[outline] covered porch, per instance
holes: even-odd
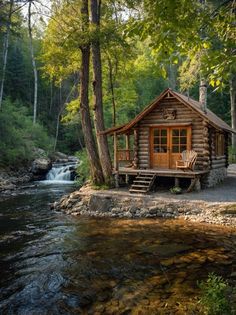
[[[180,179],[190,179],[190,183],[187,189],[187,192],[190,192],[194,190],[194,189],[198,191],[201,189],[200,181],[201,177],[208,173],[210,171],[206,170],[186,171],[181,170],[169,169],[135,169],[131,167],[120,167],[118,171],[113,170],[113,173],[115,177],[116,181],[117,187],[119,186],[119,176],[126,176],[126,180],[128,183],[129,176],[138,176],[141,178],[147,176],[153,176],[150,178],[154,179],[158,177],[165,177],[174,178],[174,185],[179,187],[180,183]]]

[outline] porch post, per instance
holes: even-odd
[[[117,144],[117,135],[115,131],[114,133],[114,170],[117,171],[118,171],[118,159]]]
[[[138,155],[138,129],[134,129],[134,168],[137,169],[138,167],[139,160]]]
[[[129,134],[126,134],[125,136],[126,150],[126,159],[128,156],[128,160],[130,160],[130,150],[129,152],[130,148],[130,141]]]
[[[115,131],[114,134],[114,163],[115,179],[115,187],[118,188],[119,188],[119,165],[118,156],[117,139],[117,135]]]

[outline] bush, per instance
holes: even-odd
[[[181,187],[175,186],[176,187],[172,187],[170,190],[171,193],[174,194],[181,194],[182,192],[182,191]]]
[[[236,163],[236,148],[231,146],[230,148],[229,146],[229,162],[232,163]]]
[[[218,276],[213,273],[208,276],[208,278],[206,282],[201,282],[199,286],[201,290],[201,297],[199,303],[204,307],[206,312],[205,313],[209,315],[227,315],[231,314],[230,304],[228,299],[227,296],[228,291],[229,293],[230,288],[227,282],[220,276]]]
[[[77,184],[81,186],[82,185],[83,185],[86,180],[90,179],[90,169],[88,157],[87,158],[87,153],[85,149],[82,150],[76,153],[76,155],[79,159],[79,164],[76,171],[77,175],[76,180]]]
[[[49,152],[52,147],[52,141],[48,136],[46,132],[41,125],[37,124],[33,125],[32,119],[29,115],[28,110],[22,104],[17,101],[13,103],[8,99],[3,102],[2,106],[2,110],[0,113],[0,165],[5,166],[26,165],[33,157],[33,147],[39,147]]]

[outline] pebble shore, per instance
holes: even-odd
[[[111,190],[105,191],[97,191],[88,186],[67,195],[63,196],[61,200],[52,204],[52,208],[56,210],[62,211],[70,215],[78,216],[83,215],[97,217],[132,218],[172,218],[174,219],[179,218],[194,222],[222,225],[236,227],[236,202],[206,202],[190,200],[183,200],[163,198],[156,198],[150,195],[146,196],[140,195],[133,195],[121,192],[115,192]]]

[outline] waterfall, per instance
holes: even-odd
[[[72,163],[67,163],[63,164],[59,163],[55,164],[54,163],[52,169],[50,170],[46,176],[46,182],[53,183],[63,183],[67,182],[73,183],[73,178],[72,174],[75,172],[76,164],[77,163],[70,162]]]

